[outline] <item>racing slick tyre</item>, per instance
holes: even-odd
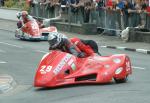
[[[126,83],[128,80],[128,76],[124,77],[126,78],[120,79],[114,78],[115,82],[118,83]]]

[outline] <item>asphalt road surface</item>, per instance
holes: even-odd
[[[150,81],[149,77],[150,71],[150,55],[139,53],[120,50],[115,50],[104,48],[99,48],[100,51],[102,55],[109,55],[119,53],[125,53],[129,55],[131,59],[133,68],[133,73],[129,78],[128,82],[126,83],[118,84],[112,83],[104,85],[87,85],[67,86],[58,88],[50,89],[38,89],[33,87],[34,76],[36,71],[36,69],[40,60],[45,53],[48,52],[48,44],[46,41],[38,42],[31,42],[18,40],[14,38],[14,34],[11,32],[0,30],[0,74],[8,74],[12,76],[17,83],[17,86],[12,90],[3,94],[0,94],[0,103],[150,103]]]

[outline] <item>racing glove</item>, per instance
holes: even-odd
[[[84,52],[80,52],[77,57],[82,58],[84,58],[86,56]]]

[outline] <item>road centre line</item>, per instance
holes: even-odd
[[[140,67],[132,66],[133,69],[145,70],[147,68]]]
[[[0,61],[0,64],[4,64],[8,62],[2,61]]]
[[[0,42],[0,44],[4,44],[10,46],[16,47],[19,48],[23,48],[23,47],[12,44],[11,44],[4,42]]]
[[[117,47],[118,49],[123,50],[127,47]]]
[[[147,53],[147,50],[143,49],[136,49],[137,52],[146,53]]]
[[[38,50],[36,50],[36,52],[44,53],[44,54],[49,52]]]

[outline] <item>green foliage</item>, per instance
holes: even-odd
[[[29,11],[30,7],[28,4],[24,3],[23,8],[22,6],[22,10]]]
[[[26,4],[26,0],[6,0],[5,3],[5,7],[10,8],[17,8],[21,10],[24,10],[29,11],[30,8],[28,4]]]
[[[13,6],[15,3],[13,0],[6,0],[5,2],[5,6],[9,8]]]

